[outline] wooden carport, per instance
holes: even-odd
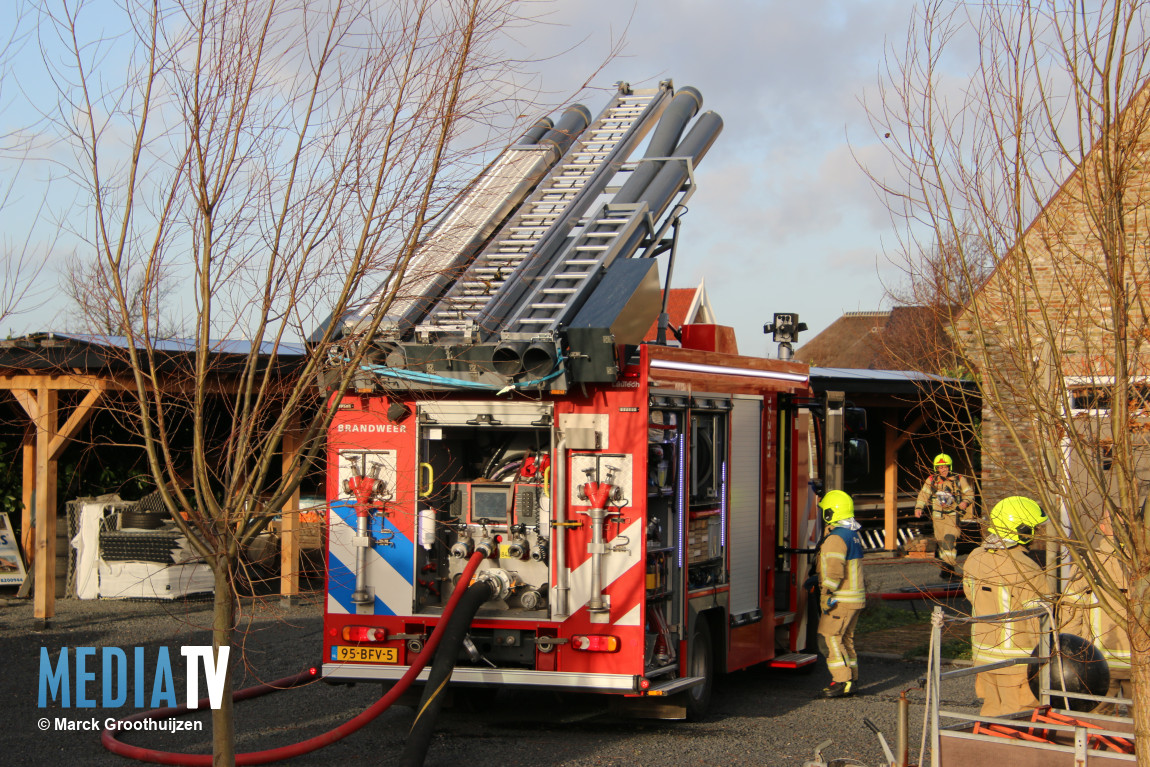
[[[931,453],[956,449],[939,438],[940,426],[944,425],[954,440],[981,413],[981,399],[976,382],[907,371],[811,367],[811,387],[818,395],[830,391],[844,392],[848,405],[864,408],[868,414],[866,437],[870,447],[871,469],[867,476],[844,488],[856,498],[856,509],[868,510],[873,498],[881,504],[885,548],[890,552],[898,548],[897,533],[899,510],[908,506],[908,486],[913,485],[915,492],[925,477],[922,466],[900,458],[900,452],[914,441]],[[977,445],[971,445],[963,454],[956,468],[968,474],[978,467]],[[909,494],[909,503],[913,503],[913,494]]]
[[[31,550],[34,618],[46,622],[55,615],[58,463],[62,453],[110,395],[137,390],[123,360],[124,338],[46,333],[0,342],[0,390],[8,390],[30,421],[22,445],[23,506],[20,532],[26,558]],[[291,598],[299,593],[300,545],[298,508],[300,493],[297,487],[289,507],[297,513],[281,513],[280,594]],[[210,383],[212,394],[236,394],[238,382],[227,364],[220,364]],[[154,371],[150,383],[166,393],[184,393],[188,388],[187,377]],[[300,450],[298,420],[283,441],[283,461],[286,469]],[[217,353],[221,359],[245,357],[252,347],[245,342],[220,342]],[[192,343],[172,341],[161,348],[167,360],[194,353]],[[291,375],[291,360],[302,356],[302,347],[281,348],[276,358],[286,362],[283,375]],[[61,410],[61,393],[77,402]]]

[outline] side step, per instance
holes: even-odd
[[[682,677],[649,687],[644,693],[649,696],[668,696],[691,688],[701,684],[705,681],[704,677]]]
[[[814,663],[818,658],[817,654],[795,652],[779,656],[767,662],[767,666],[773,668],[798,669]]]

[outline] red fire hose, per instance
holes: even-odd
[[[343,739],[376,718],[403,694],[430,660],[443,634],[449,618],[466,589],[456,588],[447,602],[440,620],[422,651],[402,678],[378,700],[358,715],[338,727],[302,742],[263,751],[240,753],[235,755],[235,765],[266,764],[306,754]],[[106,749],[118,755],[142,761],[160,764],[211,767],[214,755],[162,751],[126,744],[119,741],[113,729],[104,729],[100,740]],[[233,694],[233,701],[240,701],[296,686],[315,677],[315,670],[309,670],[295,675],[242,690]],[[130,721],[146,719],[167,719],[187,713],[189,709],[184,705],[139,712],[122,718],[117,721]],[[470,558],[460,578],[459,584],[468,584],[485,555],[477,551]],[[198,703],[202,708],[210,703],[205,697]]]
[[[961,593],[961,586],[955,585],[950,587],[930,588],[916,588],[903,591],[883,593],[877,595],[880,599],[888,601],[931,599],[944,599]]]

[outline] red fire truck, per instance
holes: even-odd
[[[504,685],[601,692],[662,703],[664,715],[699,716],[706,710],[714,675],[763,663],[794,667],[809,663],[806,599],[800,588],[817,528],[807,466],[828,447],[807,442],[834,418],[813,419],[807,369],[798,363],[737,355],[731,330],[709,325],[671,328],[672,343],[641,342],[665,311],[658,255],[673,256],[683,202],[694,190],[694,170],[722,126],[713,112],[696,117],[702,97],[668,82],[642,92],[622,83],[610,104],[594,119],[581,105],[567,110],[556,125],[544,120],[490,165],[418,251],[402,299],[391,303],[356,391],[343,397],[329,435],[327,574],[323,675],[332,681],[396,680],[419,658],[476,551],[483,555],[477,576],[494,583],[493,595],[472,621],[451,685]],[[371,316],[341,317],[350,340]]]

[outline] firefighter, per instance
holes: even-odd
[[[939,559],[943,562],[939,573],[944,579],[957,577],[957,555],[956,544],[959,530],[957,516],[960,511],[965,518],[972,518],[974,495],[969,481],[963,476],[952,473],[953,462],[950,456],[944,453],[936,456],[933,461],[933,472],[923,485],[916,500],[915,516],[922,518],[929,503],[934,535]]]
[[[1024,610],[1041,605],[1045,579],[1039,567],[1026,553],[1035,528],[1046,521],[1046,516],[1035,500],[1013,495],[993,506],[986,536],[981,546],[966,559],[962,584],[975,616],[983,616]],[[972,623],[973,662],[975,666],[1030,656],[1038,642],[1040,623],[1038,617],[991,623]],[[979,673],[976,680],[976,694],[983,699],[981,714],[985,716],[999,716],[1035,708],[1039,705],[1028,685],[1026,664]]]
[[[818,633],[824,642],[828,668],[833,682],[819,694],[822,698],[848,697],[854,693],[858,677],[857,656],[854,646],[854,632],[860,611],[865,605],[866,593],[863,574],[863,549],[859,530],[861,526],[854,517],[854,509],[852,497],[840,490],[832,490],[823,497],[819,504],[826,530],[818,555],[818,583],[822,613],[818,626]]]
[[[1101,606],[1093,585],[1088,582],[1079,568],[1074,567],[1060,604],[1061,631],[1087,639],[1098,647],[1106,661],[1110,672],[1110,685],[1107,696],[1127,698],[1131,697],[1131,644],[1125,623],[1116,622]],[[1113,539],[1113,531],[1109,514],[1105,514],[1097,527],[1102,536],[1096,548],[1104,574],[1099,578],[1108,578],[1121,594],[1126,595],[1129,581],[1121,556]],[[1102,704],[1096,711],[1100,713],[1114,713],[1114,704]],[[1116,606],[1123,617],[1127,611],[1124,601]]]

